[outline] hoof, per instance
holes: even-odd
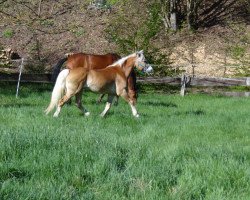
[[[134,115],[134,117],[139,118],[139,114],[135,114],[137,115]]]
[[[90,115],[90,112],[87,112],[83,115],[88,116]]]

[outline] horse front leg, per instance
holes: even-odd
[[[110,95],[109,93],[108,98],[108,100],[107,100],[105,108],[101,114],[99,115],[102,117],[104,117],[110,108],[114,97],[114,95]]]
[[[116,92],[118,92],[117,95],[122,97],[126,102],[128,102],[131,108],[131,109],[133,116],[138,118],[139,116],[139,115],[136,109],[135,105],[135,101],[130,99],[127,92],[125,88],[119,91]]]
[[[76,95],[76,106],[82,111],[85,116],[89,116],[90,115],[90,111],[89,113],[86,108],[82,105],[82,97],[83,89],[81,89]]]
[[[128,95],[131,100],[136,104],[137,100],[136,82],[136,75],[134,70],[132,70],[127,80]]]

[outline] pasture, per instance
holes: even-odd
[[[182,97],[177,94],[170,94],[146,92],[140,93],[137,106],[141,118],[137,119],[132,116],[129,105],[120,99],[118,107],[113,106],[106,118],[98,117],[106,104],[96,105],[98,95],[88,92],[83,95],[83,103],[92,114],[88,117],[84,117],[76,107],[67,105],[63,108],[59,118],[44,115],[43,111],[49,103],[52,87],[48,85],[37,85],[22,84],[19,99],[15,99],[15,85],[0,84],[0,199],[108,199],[174,199],[209,199],[213,200],[244,199],[250,198],[250,99],[192,94]]]

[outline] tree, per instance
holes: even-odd
[[[32,44],[30,48],[33,55],[37,60],[41,61],[42,59],[41,50],[42,44],[39,38],[43,35],[48,35],[57,34],[69,31],[69,26],[71,22],[64,21],[64,15],[72,11],[72,10],[77,4],[77,3],[65,0],[60,1],[40,0],[28,0],[24,1],[18,0],[4,0],[0,2],[0,17],[4,20],[5,24],[8,24],[16,29],[26,29],[27,41],[25,48],[30,44]]]
[[[161,12],[162,12],[161,16],[165,27],[166,29],[170,29],[174,31],[177,31],[178,27],[177,19],[178,17],[178,12],[177,8],[178,0],[161,0],[162,8]]]

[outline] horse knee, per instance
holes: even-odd
[[[129,90],[128,93],[128,95],[131,100],[131,102],[132,100],[135,105],[137,101],[137,96],[135,91],[131,90]]]

